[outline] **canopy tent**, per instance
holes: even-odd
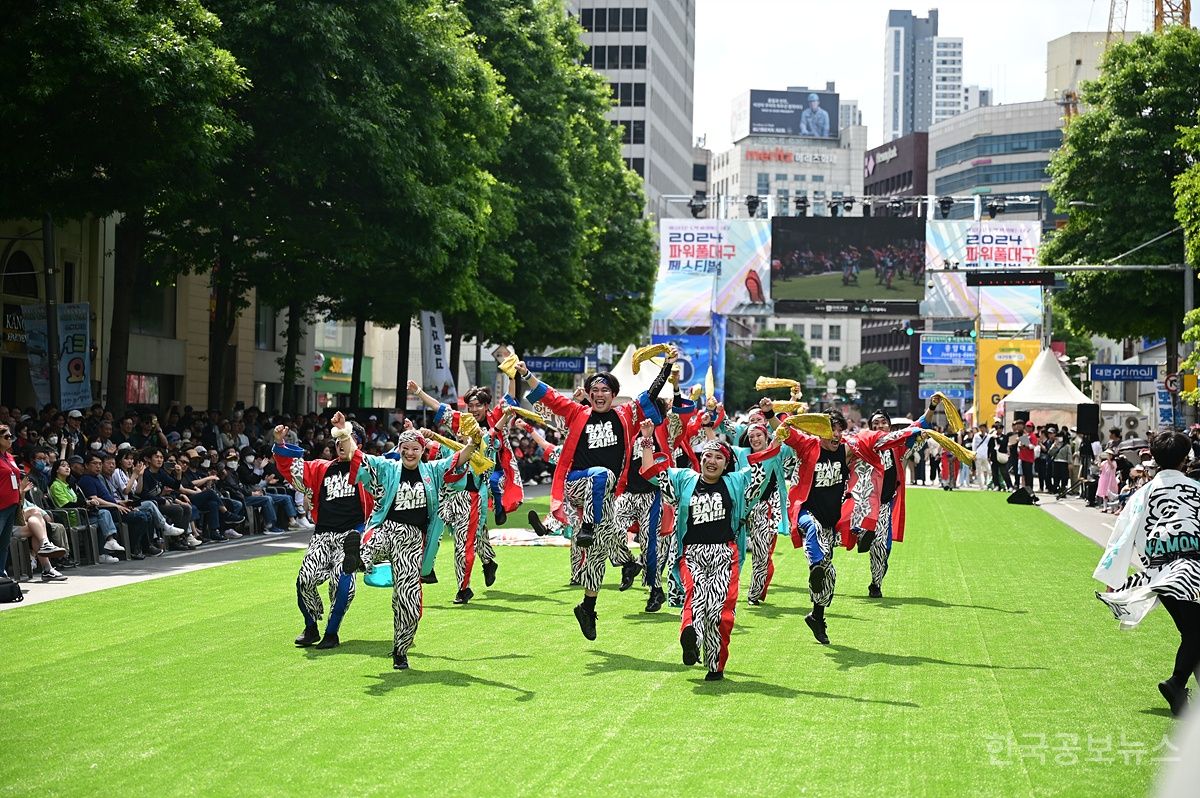
[[[1006,423],[1011,424],[1014,411],[1029,411],[1031,423],[1038,425],[1053,423],[1075,427],[1077,422],[1076,413],[1079,404],[1095,405],[1094,401],[1075,386],[1063,371],[1055,353],[1048,349],[1042,351],[1020,383],[1003,401]]]
[[[1101,415],[1107,415],[1126,414],[1143,415],[1141,408],[1128,402],[1106,402],[1101,404]]]
[[[661,367],[651,362],[643,362],[639,368],[639,373],[635,375],[632,368],[635,349],[634,345],[629,345],[618,362],[612,367],[611,372],[620,383],[620,392],[616,398],[617,402],[632,401],[641,393],[648,390]],[[666,399],[668,403],[672,400],[673,392],[671,385],[668,381],[660,393],[660,398]]]

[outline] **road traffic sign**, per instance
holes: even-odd
[[[920,347],[920,365],[958,366],[974,366],[977,352],[975,342],[968,339],[964,341],[932,341],[927,337],[922,340]]]
[[[1179,392],[1180,388],[1180,381],[1178,373],[1170,373],[1165,377],[1163,384],[1164,388],[1170,393],[1175,394]]]

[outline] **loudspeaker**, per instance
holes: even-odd
[[[1097,404],[1079,404],[1077,407],[1077,428],[1079,433],[1089,436],[1090,440],[1098,439],[1099,435],[1100,421],[1100,406]]]
[[[1030,412],[1027,410],[1015,410],[1013,413],[1013,418],[1014,422],[1021,421],[1028,423],[1030,419]]]
[[[1007,503],[1017,505],[1033,505],[1038,504],[1038,500],[1024,487],[1020,487],[1011,494],[1007,499]]]

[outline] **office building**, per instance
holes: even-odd
[[[895,198],[920,197],[926,194],[928,179],[928,133],[920,132],[907,135],[869,150],[865,153],[863,167],[865,196]],[[918,214],[916,204],[910,201],[894,207],[886,202],[873,203],[871,210],[871,216],[910,216]]]
[[[932,51],[931,40],[938,36],[938,11],[932,8],[926,18],[916,17],[911,11],[891,10],[888,14],[884,47],[884,112],[882,129],[884,141],[890,141],[915,131],[927,131],[931,117],[932,75],[928,58]],[[926,62],[918,74],[918,44]],[[919,96],[923,98],[919,115],[917,109]]]
[[[583,27],[582,41],[588,48],[583,61],[609,80],[617,104],[608,117],[623,127],[623,154],[630,167],[644,179],[649,212],[658,217],[688,217],[687,199],[692,195],[692,150],[695,30],[695,1],[687,0],[568,0],[568,9]]]
[[[1072,32],[1047,43],[1046,86],[1044,99],[1049,100],[1061,99],[1066,92],[1079,92],[1082,82],[1096,80],[1099,76],[1099,62],[1104,52],[1108,35],[1105,31]],[[1133,40],[1139,33],[1131,31],[1124,33],[1125,40]]]

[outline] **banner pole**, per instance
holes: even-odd
[[[43,216],[43,257],[45,302],[47,321],[47,348],[51,405],[60,410],[64,410],[61,405],[60,345],[57,305],[56,306],[57,282],[55,273],[54,236],[53,218],[49,212]]]

